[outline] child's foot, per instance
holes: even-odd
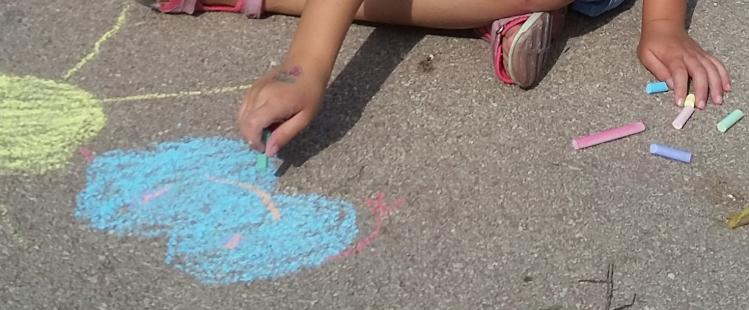
[[[487,38],[492,42],[492,62],[495,69],[495,73],[500,80],[508,84],[515,84],[523,88],[527,88],[538,83],[542,77],[542,72],[549,54],[551,38],[560,35],[563,24],[565,10],[559,10],[551,13],[541,12],[507,18],[495,21]]]
[[[549,53],[551,37],[551,26],[550,15],[544,11],[521,16],[502,19],[494,22],[492,29],[494,38],[492,48],[495,73],[504,83],[515,84],[523,88],[531,87],[540,81],[544,64]]]

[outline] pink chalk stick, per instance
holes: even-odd
[[[682,129],[684,125],[689,119],[692,115],[695,110],[694,107],[690,107],[686,106],[682,110],[675,119],[672,124],[673,127],[677,129]]]
[[[611,141],[642,132],[647,128],[643,122],[636,122],[619,127],[610,129],[584,136],[579,137],[573,140],[573,147],[577,150],[603,143]]]

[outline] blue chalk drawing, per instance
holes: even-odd
[[[76,217],[89,222],[95,229],[110,231],[116,234],[167,238],[167,250],[165,262],[207,284],[225,284],[275,278],[320,265],[327,259],[344,251],[357,236],[356,212],[351,203],[314,194],[290,195],[275,192],[277,179],[272,168],[260,171],[255,169],[255,154],[243,142],[221,138],[195,138],[159,144],[150,150],[134,151],[112,151],[96,157],[87,170],[87,184],[77,197]]]

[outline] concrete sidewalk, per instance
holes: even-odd
[[[606,284],[578,283],[580,279],[605,279],[609,263],[615,265],[612,307],[626,304],[637,293],[634,309],[744,309],[749,302],[745,262],[748,253],[749,229],[728,230],[723,218],[749,204],[749,120],[743,120],[723,135],[715,129],[715,123],[737,107],[749,113],[747,2],[743,1],[698,1],[691,19],[690,35],[725,62],[733,75],[733,89],[723,105],[697,112],[682,131],[670,127],[678,111],[670,94],[650,96],[643,93],[644,84],[653,78],[636,59],[641,2],[594,20],[571,14],[553,66],[540,85],[528,92],[498,84],[487,62],[487,44],[465,32],[439,32],[389,27],[353,26],[346,40],[323,109],[311,127],[281,153],[279,189],[288,193],[314,193],[351,202],[357,211],[358,240],[378,235],[362,252],[278,278],[218,285],[204,283],[164,262],[168,244],[165,238],[124,237],[98,230],[74,216],[77,194],[86,187],[87,161],[76,151],[70,163],[42,174],[1,174],[0,180],[0,309],[601,309],[607,301]],[[298,20],[280,15],[254,21],[233,14],[204,14],[198,17],[161,15],[133,5],[119,31],[101,46],[101,51],[66,81],[103,100],[106,125],[83,147],[99,155],[116,149],[136,150],[187,137],[239,137],[234,118],[243,92],[231,87],[248,85],[282,57]],[[124,2],[107,0],[95,6],[81,0],[3,1],[0,10],[0,76],[28,76],[57,81],[85,55],[116,20]],[[572,137],[643,119],[649,130],[636,136],[581,151],[571,149]],[[656,141],[693,151],[694,163],[687,165],[651,156],[647,147]],[[385,218],[381,228],[365,201],[381,191],[388,203],[403,198],[406,204]],[[187,91],[205,91],[207,95],[158,96]],[[129,100],[114,100],[145,94],[158,94]]]

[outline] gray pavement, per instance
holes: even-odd
[[[373,227],[373,218],[361,199],[382,190],[389,198],[405,197],[406,205],[386,219],[381,235],[360,254],[276,279],[224,285],[206,285],[164,263],[165,240],[115,236],[93,229],[73,216],[76,195],[85,185],[86,161],[76,154],[68,166],[42,175],[0,175],[0,205],[6,205],[0,229],[0,309],[602,309],[607,300],[605,284],[578,283],[578,279],[605,278],[608,264],[615,264],[613,306],[625,304],[637,293],[636,309],[745,309],[749,303],[746,264],[749,229],[728,230],[722,219],[749,203],[749,120],[744,120],[724,135],[715,130],[715,122],[737,107],[749,112],[747,1],[698,1],[691,19],[691,34],[728,65],[735,83],[725,105],[698,112],[683,131],[674,130],[669,124],[678,112],[670,95],[646,96],[641,89],[652,78],[635,57],[641,2],[594,21],[571,13],[557,60],[541,84],[528,92],[497,84],[488,65],[486,44],[462,32],[448,33],[388,27],[354,26],[345,42],[324,108],[312,126],[283,152],[280,182],[283,191],[320,193],[356,202],[361,240]],[[164,16],[134,5],[121,31],[102,46],[101,54],[68,81],[102,98],[247,85],[282,57],[297,19],[279,16],[253,21],[236,15]],[[31,0],[0,2],[0,74],[59,80],[112,24],[122,8],[122,1]],[[109,123],[86,147],[99,154],[115,149],[139,149],[159,142],[193,136],[239,137],[233,120],[241,97],[240,91],[214,95],[109,103],[104,107]],[[640,135],[582,151],[574,151],[569,143],[574,136],[641,119],[649,129]],[[687,148],[696,155],[691,165],[681,164],[648,155],[651,141]],[[419,63],[434,54],[430,71]]]

